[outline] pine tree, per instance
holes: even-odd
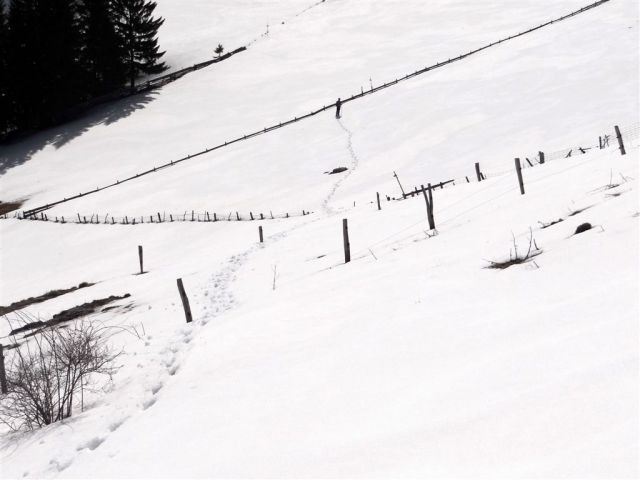
[[[0,0],[0,136],[9,129],[11,118],[11,108],[9,100],[8,87],[8,65],[7,61],[8,49],[8,27],[4,0]]]
[[[110,0],[84,0],[79,9],[80,16],[83,48],[80,55],[80,59],[88,91],[93,96],[103,94],[123,86],[128,78],[124,62],[124,48],[116,30],[116,20]]]
[[[36,95],[30,95],[30,91],[37,88],[37,79],[40,73],[37,66],[39,35],[36,20],[36,0],[11,0],[8,19],[7,85],[11,108],[11,120],[18,127],[24,127],[36,122],[35,118],[38,112]]]
[[[42,125],[48,125],[59,120],[62,113],[86,98],[86,94],[82,79],[82,70],[78,60],[80,55],[81,43],[77,7],[75,0],[38,0],[38,20],[40,32],[40,40],[38,61],[42,76],[40,80],[39,91],[42,103]]]
[[[154,18],[153,13],[157,5],[155,2],[143,0],[113,0],[114,11],[116,15],[116,29],[122,40],[125,52],[125,65],[132,90],[137,77],[142,74],[157,74],[168,68],[160,59],[166,52],[160,52],[157,39],[158,28],[164,23],[164,18]]]
[[[60,113],[74,105],[83,98],[79,66],[77,61],[80,46],[76,20],[75,3],[71,0],[11,0],[8,23],[9,27],[7,62],[8,62],[8,89],[13,108],[15,126],[21,128],[37,128],[49,125],[59,118]]]

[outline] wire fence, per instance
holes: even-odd
[[[493,176],[493,181],[488,183],[486,187],[476,189],[468,195],[438,210],[439,221],[438,226],[446,225],[450,228],[453,222],[484,206],[500,199],[519,190],[519,186],[514,179],[515,167]],[[425,236],[424,227],[427,219],[424,217],[403,227],[372,243],[355,252],[353,257],[360,258],[370,255],[375,247],[377,254],[379,249],[389,248],[402,242],[414,239],[419,236]],[[585,162],[572,163],[564,169],[527,181],[528,186],[582,166],[587,162],[595,162],[611,154],[611,149],[618,150],[619,145],[615,137],[606,145],[601,145],[585,152]],[[633,150],[637,152],[640,148],[640,122],[621,130],[626,150]],[[489,198],[481,202],[475,202],[469,207],[450,216],[447,215],[451,210],[472,200],[481,193],[486,194],[488,190],[496,190],[496,193]],[[571,149],[556,151],[555,161],[567,160],[572,157],[559,155],[559,153],[568,153]],[[450,183],[445,188],[455,187],[454,183]],[[533,166],[543,165],[538,163]]]
[[[15,212],[12,216],[4,213],[0,218],[5,219],[11,218],[22,220],[58,223],[63,224],[102,225],[131,225],[154,224],[181,222],[197,222],[208,223],[225,222],[262,221],[294,218],[309,215],[315,212],[305,210],[275,214],[270,211],[266,213],[262,212],[256,213],[242,214],[237,211],[233,211],[225,213],[209,212],[198,212],[192,210],[179,213],[156,212],[150,215],[130,215],[118,216],[107,214],[100,214],[82,215],[78,213],[73,216],[49,216],[44,212],[26,217],[20,212]]]
[[[179,164],[192,159],[226,147],[285,127],[317,115],[336,106],[335,104],[325,105],[308,113],[236,138],[217,145],[152,168],[109,184],[49,203],[23,212],[24,217],[32,216],[58,205],[64,203],[106,190]],[[580,9],[514,35],[509,36],[453,58],[431,65],[376,87],[371,86],[370,90],[361,89],[361,92],[344,99],[342,103],[347,103],[373,94],[407,80],[461,60],[493,47],[567,19],[604,4],[611,0],[599,0]]]

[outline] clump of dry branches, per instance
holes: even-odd
[[[78,320],[72,324],[61,327],[45,327],[18,348],[13,349],[6,369],[8,392],[0,401],[0,421],[13,430],[38,428],[64,419],[71,416],[75,405],[83,402],[84,390],[90,387],[99,375],[111,378],[117,369],[114,365],[114,360],[120,355],[121,351],[114,351],[107,343],[109,336],[105,327],[93,325],[85,320]]]
[[[486,268],[495,269],[505,269],[511,267],[509,266],[525,263],[542,253],[542,250],[538,247],[534,238],[533,237],[532,229],[530,227],[529,232],[529,242],[527,251],[524,253],[518,251],[518,245],[514,234],[512,232],[513,243],[513,247],[510,251],[508,260],[498,261],[494,261],[488,260],[489,264]]]

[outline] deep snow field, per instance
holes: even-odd
[[[332,111],[47,211],[49,218],[100,215],[133,216],[192,212],[291,213],[291,218],[260,221],[181,222],[137,225],[88,225],[7,219],[0,221],[0,306],[86,281],[96,284],[25,309],[43,320],[62,310],[109,295],[131,294],[115,309],[89,317],[92,321],[125,328],[111,340],[123,352],[114,380],[86,398],[84,411],[39,431],[12,433],[0,428],[0,477],[11,478],[636,478],[640,475],[638,335],[639,303],[638,165],[640,159],[638,1],[612,0],[599,7],[344,106],[340,122]],[[208,59],[219,42],[229,50],[248,44],[248,50],[155,91],[95,109],[76,121],[0,148],[0,201],[22,200],[28,209],[102,185],[295,116],[579,9],[586,1],[464,0],[449,1],[311,0],[158,0],[158,12],[167,18],[159,37],[172,69]],[[401,194],[394,171],[406,189],[455,178],[455,184],[433,191],[437,232],[429,231],[423,196],[388,202]],[[531,235],[542,252],[534,260],[502,270],[487,269],[491,262],[508,259],[514,242],[526,253]],[[195,321],[186,325],[175,279],[183,278]],[[352,261],[344,265],[341,219],[348,218]],[[520,195],[513,157],[523,158],[526,195]],[[11,313],[0,322],[3,345],[17,321]],[[146,275],[138,275],[137,245],[144,245]],[[619,124],[628,154],[622,156],[612,131]],[[488,180],[476,182],[474,163],[479,162]],[[598,136],[611,135],[608,148],[598,149]],[[592,230],[574,236],[577,225],[590,222]],[[322,173],[341,165],[350,169],[336,176]],[[546,152],[546,164],[535,163],[538,151]],[[265,243],[258,243],[258,225],[264,227]],[[375,204],[376,191],[383,195],[381,212]]]

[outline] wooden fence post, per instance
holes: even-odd
[[[259,242],[262,243],[263,243],[263,227],[261,226],[260,225],[258,230],[259,232]]]
[[[348,221],[347,219],[343,219],[343,237],[344,251],[345,263],[349,263],[351,259],[350,248],[349,236],[348,231]]]
[[[0,342],[0,390],[2,394],[7,394],[8,392],[6,376],[5,363],[5,359],[3,351],[3,346]]]
[[[519,158],[515,158],[515,164],[519,185],[521,194],[524,195],[525,193],[523,179],[522,175],[520,159]]]
[[[433,204],[432,187],[429,183],[427,189],[424,188],[424,185],[421,185],[422,190],[425,200],[426,204],[428,221],[430,230],[435,229],[435,223],[433,213]]]
[[[544,152],[540,151],[539,152],[539,162],[540,164],[544,164],[545,162],[545,156]]]
[[[619,146],[621,153],[621,155],[625,155],[626,153],[621,133],[618,126],[617,125],[613,128],[615,128],[616,135],[618,140]]]
[[[399,184],[403,197],[404,198],[406,198],[406,195],[398,177],[396,172],[394,170],[394,176],[396,179],[398,184]]]
[[[187,324],[192,322],[192,316],[189,303],[183,284],[181,277],[180,279],[177,279],[177,283],[180,295],[184,309],[185,313],[186,320]]]
[[[143,266],[143,248],[140,244],[138,247],[139,260],[140,270],[140,274],[142,274],[144,273]]]
[[[376,192],[377,202],[377,206],[378,210],[381,210],[380,197],[380,196],[379,192]]]
[[[482,175],[480,170],[480,166],[479,162],[476,162],[475,165],[475,169],[478,183],[482,181]]]

